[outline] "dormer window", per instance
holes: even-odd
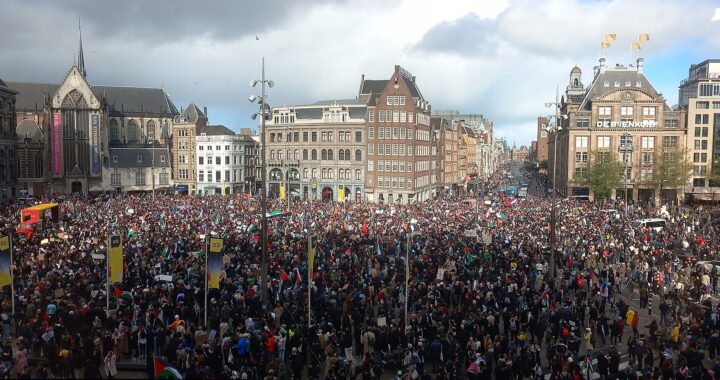
[[[142,163],[143,161],[143,157],[142,155],[138,155],[137,157],[137,161],[138,163]]]
[[[620,87],[620,83],[619,81],[615,81],[614,83],[614,87]]]
[[[631,82],[630,81],[626,81],[625,84],[626,88],[627,87],[631,86]]]
[[[641,87],[641,83],[640,81],[636,81],[635,86],[635,87],[639,87],[637,88]]]
[[[609,83],[610,82],[606,81],[603,83],[604,87],[609,87]]]

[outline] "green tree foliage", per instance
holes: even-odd
[[[688,151],[684,148],[673,146],[663,146],[661,149],[657,150],[655,162],[655,172],[653,178],[656,186],[659,190],[668,189],[675,189],[682,188],[687,184],[690,179],[692,174],[693,166],[688,157]]]
[[[588,187],[594,194],[595,199],[606,199],[611,196],[613,189],[620,187],[623,182],[623,171],[624,165],[615,155],[610,152],[593,152],[591,155],[591,160],[585,172],[577,178],[581,184]]]

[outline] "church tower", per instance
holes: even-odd
[[[568,96],[580,96],[584,95],[585,91],[584,86],[582,83],[582,71],[578,66],[574,66],[570,72],[570,76],[569,83],[567,87],[566,92]]]

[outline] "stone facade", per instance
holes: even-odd
[[[17,92],[10,88],[0,79],[0,202],[19,196],[17,156],[16,118],[16,98]]]

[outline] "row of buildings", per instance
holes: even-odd
[[[570,71],[569,82],[559,103],[558,116],[538,117],[537,139],[533,143],[534,149],[531,157],[538,162],[547,161],[549,165],[548,171],[559,192],[568,196],[593,196],[580,178],[596,155],[606,153],[616,155],[625,166],[622,189],[615,189],[613,196],[624,196],[627,187],[627,198],[635,200],[656,202],[687,198],[712,201],[718,185],[713,179],[718,174],[720,149],[720,60],[707,60],[690,67],[688,77],[680,82],[678,105],[671,107],[664,96],[656,90],[644,73],[644,60],[639,57],[634,64],[609,66],[603,57],[595,67],[589,85],[584,85],[582,70],[576,66]],[[687,183],[673,185],[673,178],[664,178],[668,161],[692,168]],[[685,156],[676,159],[678,153]]]
[[[193,103],[178,110],[164,89],[91,85],[88,80],[80,41],[78,58],[60,84],[0,81],[0,185],[5,199],[25,194],[122,191],[126,192],[171,191],[193,194],[254,193],[260,186],[259,138],[244,127],[238,135],[224,126],[210,124],[206,107],[202,110]],[[494,136],[492,122],[479,115],[462,115],[456,111],[431,113],[431,104],[421,93],[415,77],[397,65],[388,79],[378,80],[362,79],[358,93],[352,98],[273,108],[265,126],[268,195],[311,199],[397,202],[403,203],[424,200],[446,192],[454,193],[467,188],[470,176],[489,176],[509,154],[508,146]]]

